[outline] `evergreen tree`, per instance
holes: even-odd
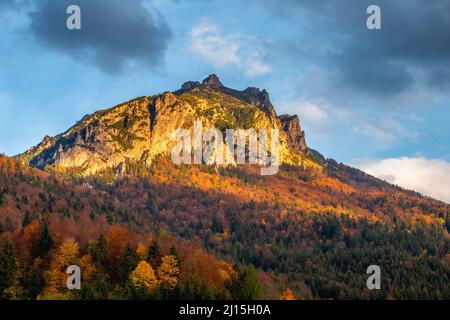
[[[102,233],[99,238],[95,244],[89,250],[92,257],[92,261],[96,264],[101,267],[105,270],[107,269],[107,241],[104,235]]]
[[[10,239],[4,244],[0,257],[0,293],[7,288],[13,285],[16,278],[18,267],[15,254],[15,250],[14,245]]]
[[[122,258],[120,274],[120,280],[124,283],[128,280],[130,273],[134,270],[138,263],[137,258],[135,251],[129,243],[125,251],[123,258]]]
[[[95,270],[91,275],[88,282],[83,285],[80,294],[82,299],[89,300],[104,300],[108,299],[108,294],[111,290],[107,276],[102,270]]]
[[[29,225],[31,221],[30,212],[27,210],[26,209],[22,222],[22,227],[24,228]]]
[[[38,245],[37,256],[45,257],[52,248],[53,244],[53,241],[51,235],[49,231],[48,224],[45,222],[42,229],[39,242]]]
[[[34,263],[30,268],[28,272],[27,278],[26,278],[24,287],[27,289],[29,298],[34,299],[41,293],[45,286],[44,274],[41,266],[41,262],[40,258],[37,258]]]
[[[148,261],[154,269],[157,269],[161,263],[161,255],[158,242],[156,240],[152,240],[148,250],[148,258],[147,256]]]
[[[175,246],[173,245],[172,245],[169,250],[169,254],[174,257],[175,257],[176,262],[178,267],[180,266],[180,260],[179,255],[177,251]]]
[[[238,278],[236,297],[237,299],[246,300],[254,300],[260,298],[261,289],[261,285],[254,266],[251,263],[246,269],[244,273]]]
[[[223,226],[220,220],[217,215],[214,215],[212,223],[212,232],[215,233],[223,233]]]

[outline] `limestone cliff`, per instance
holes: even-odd
[[[180,128],[192,129],[195,119],[201,120],[204,128],[214,127],[220,130],[241,128],[246,129],[252,128],[256,130],[276,128],[280,129],[280,161],[294,165],[308,162],[308,148],[305,141],[305,133],[301,130],[298,116],[283,115],[278,118],[267,91],[251,87],[241,91],[225,87],[215,75],[211,75],[201,82],[191,81],[184,83],[180,90],[147,97],[141,97],[106,110],[101,110],[86,116],[65,132],[54,137],[45,137],[41,143],[18,156],[20,160],[35,167],[70,172],[84,176],[94,174],[107,168],[120,170],[126,161],[142,162],[149,166],[157,155],[169,155],[175,143],[171,138],[172,132]]]

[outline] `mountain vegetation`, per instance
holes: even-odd
[[[252,88],[241,91],[225,88],[216,76],[210,76],[202,82],[187,82],[180,90],[151,97],[143,97],[85,117],[66,132],[55,137],[47,137],[37,146],[14,158],[0,156],[0,298],[5,299],[374,299],[450,299],[450,205],[392,185],[358,170],[326,158],[308,147],[297,116],[277,116],[266,91]],[[261,177],[258,165],[221,166],[199,165],[175,165],[169,158],[170,130],[190,125],[194,117],[218,128],[281,128],[282,164],[277,175]],[[74,264],[80,266],[82,273],[81,290],[68,290],[66,268]],[[370,264],[381,267],[381,290],[368,290],[366,269]]]

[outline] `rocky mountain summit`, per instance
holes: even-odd
[[[205,128],[214,127],[222,131],[226,129],[280,129],[280,162],[295,165],[308,163],[317,165],[309,160],[308,155],[317,154],[306,145],[305,134],[301,129],[298,115],[283,115],[278,117],[266,90],[250,87],[242,91],[231,89],[224,86],[216,75],[210,75],[201,82],[189,81],[183,84],[179,90],[146,97],[139,97],[106,110],[100,110],[84,117],[67,131],[54,137],[45,137],[40,144],[17,156],[22,162],[42,169],[46,168],[58,171],[68,171],[82,176],[91,175],[108,168],[120,169],[125,162],[143,162],[149,166],[157,155],[168,155],[175,144],[171,136],[175,130],[182,128],[191,130],[195,120],[200,120]]]

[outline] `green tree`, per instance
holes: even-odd
[[[26,277],[24,286],[27,290],[28,296],[29,298],[34,299],[41,293],[45,286],[45,282],[44,273],[41,266],[42,262],[41,258],[37,257],[33,264],[30,268]]]
[[[4,244],[0,257],[0,293],[7,288],[13,285],[16,278],[17,271],[18,269],[18,265],[16,260],[15,251],[14,245],[10,239]]]
[[[246,269],[244,273],[242,274],[238,280],[237,287],[237,299],[246,300],[254,300],[260,298],[261,289],[261,285],[254,266],[251,263]]]
[[[110,287],[109,282],[105,273],[101,270],[95,270],[90,277],[88,282],[82,286],[80,294],[82,299],[87,300],[104,300],[108,299],[108,294],[111,288]]]
[[[30,212],[27,210],[26,209],[22,222],[22,227],[24,228],[30,224],[31,220]]]
[[[148,261],[154,269],[157,269],[158,267],[161,263],[161,255],[158,242],[156,241],[158,240],[152,240],[148,250],[148,258],[147,256]]]
[[[175,258],[178,268],[180,265],[180,260],[178,252],[175,246],[173,245],[172,245],[169,250],[169,254]]]
[[[43,225],[41,232],[40,239],[38,245],[37,256],[45,257],[52,248],[53,244],[53,241],[51,235],[49,231],[48,224],[45,222]]]
[[[130,274],[136,267],[138,262],[136,253],[132,246],[128,244],[125,250],[122,260],[120,270],[120,278],[123,284],[124,283],[128,280]]]
[[[97,241],[97,242],[92,245],[89,250],[92,257],[92,261],[98,266],[102,267],[105,270],[107,270],[107,241],[104,235],[102,234]]]

